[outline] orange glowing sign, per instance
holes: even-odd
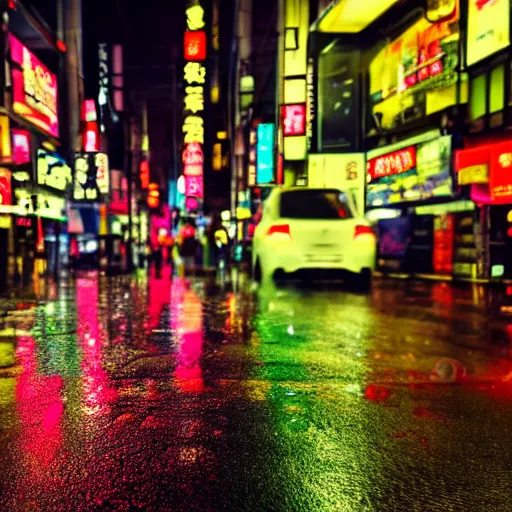
[[[145,160],[140,163],[140,175],[141,187],[144,191],[145,190],[149,188],[150,174],[149,163]]]

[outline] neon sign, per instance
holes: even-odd
[[[306,132],[306,104],[296,104],[294,105],[286,105],[282,106],[283,132],[284,136],[303,136]]]
[[[31,159],[30,150],[30,134],[27,130],[17,129],[12,129],[13,160],[16,165],[20,165],[24,164],[29,163]]]
[[[12,62],[18,66],[12,68],[13,94],[13,108],[14,112],[46,132],[55,137],[59,136],[57,88],[57,77],[44,65],[19,41],[9,33],[9,40]]]
[[[63,158],[56,154],[47,151],[43,149],[38,149],[37,154],[37,166],[38,184],[52,188],[61,191],[65,191],[72,182],[72,171]]]
[[[204,156],[202,147],[205,141],[205,134],[203,114],[204,110],[206,74],[206,67],[200,62],[206,60],[206,48],[207,44],[204,15],[204,8],[196,1],[186,9],[186,17],[187,29],[184,36],[184,55],[186,62],[184,68],[185,93],[184,104],[184,118],[182,128],[184,140],[184,148],[182,154],[183,174],[185,178],[185,196],[203,199],[203,189]]]
[[[108,156],[104,153],[85,153],[75,155],[75,180],[73,194],[73,199],[76,201],[94,202],[99,200],[101,194],[108,194],[110,189],[109,168]]]
[[[203,31],[191,32],[193,31],[186,31],[184,39],[184,54],[185,60],[190,61],[202,61],[206,59],[206,33]]]
[[[408,171],[416,167],[416,148],[413,146],[369,160],[367,166],[367,173],[372,180],[383,177],[403,173]]]
[[[259,125],[257,131],[256,169],[257,184],[262,184],[271,183],[274,178],[274,171],[275,167],[274,162],[274,124],[268,123]]]
[[[0,169],[0,206],[10,206],[12,203],[11,174],[10,171],[5,169]]]

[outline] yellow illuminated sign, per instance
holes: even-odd
[[[194,83],[203,84],[205,83],[206,72],[206,68],[198,62],[188,62],[184,68],[184,78],[187,83],[190,84]]]
[[[222,169],[222,147],[220,143],[217,143],[213,145],[213,153],[212,164],[213,170],[218,171]]]
[[[186,10],[187,24],[187,28],[192,31],[199,30],[205,27],[204,14],[204,9],[199,5],[193,5]]]
[[[468,0],[467,52],[467,64],[472,65],[505,48],[510,45],[510,0]]]
[[[191,143],[197,143],[204,144],[204,122],[202,118],[198,116],[186,116],[183,126],[183,133],[185,134],[184,141],[186,144]]]
[[[489,182],[489,166],[486,164],[481,164],[468,167],[460,170],[457,174],[458,185],[469,185],[475,183],[485,184]]]
[[[194,113],[204,110],[204,97],[203,93],[204,91],[203,87],[199,86],[190,86],[185,89],[186,94],[185,99],[185,109]]]

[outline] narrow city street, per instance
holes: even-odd
[[[330,285],[269,287],[254,291],[244,275],[224,287],[204,279],[155,279],[145,276],[108,278],[88,273],[61,284],[41,283],[22,299],[0,301],[0,511],[82,511],[103,510],[190,511],[194,510],[353,511],[509,511],[512,408],[512,366],[506,294],[475,285],[377,280],[370,294],[359,294]]]

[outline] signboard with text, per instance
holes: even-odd
[[[184,117],[182,129],[184,143],[181,157],[185,179],[186,196],[203,200],[204,194],[203,188],[204,158],[203,147],[205,143],[204,110],[205,104],[206,66],[201,62],[206,59],[207,41],[205,29],[205,12],[199,1],[190,3],[186,10],[186,30],[184,36],[184,56],[185,62],[184,71],[185,92],[183,113]]]
[[[510,45],[510,0],[468,0],[467,53],[467,64],[470,66],[503,49]]]
[[[389,42],[374,58],[370,64],[370,109],[375,118],[379,119],[380,128],[384,130],[392,129],[435,112],[440,108],[445,108],[457,103],[457,96],[454,86],[458,81],[459,49],[459,9],[455,9],[450,17],[431,24],[426,18],[422,18],[395,40]],[[429,95],[442,94],[443,102],[433,100],[429,102]]]
[[[259,124],[257,131],[256,169],[256,180],[257,184],[266,184],[274,181],[274,174],[275,166],[274,157],[275,129],[274,124],[269,123]]]
[[[449,197],[453,195],[453,182],[451,172],[451,136],[442,136],[432,140],[411,146],[370,159],[367,163],[367,206],[371,208],[387,206],[411,202],[419,202],[438,197]]]
[[[13,111],[53,137],[59,137],[57,79],[56,75],[50,72],[46,66],[40,62],[38,58],[10,33],[9,40],[12,65]]]
[[[11,173],[9,170],[0,168],[0,207],[12,206],[12,198],[11,177]]]
[[[37,154],[37,178],[38,184],[49,187],[62,192],[66,191],[72,182],[72,173],[71,169],[67,164],[65,160],[57,154],[43,149],[38,149]]]
[[[101,195],[109,194],[110,186],[108,156],[104,153],[79,153],[75,155],[75,171],[73,193],[73,200],[80,202],[95,202],[99,201]]]

